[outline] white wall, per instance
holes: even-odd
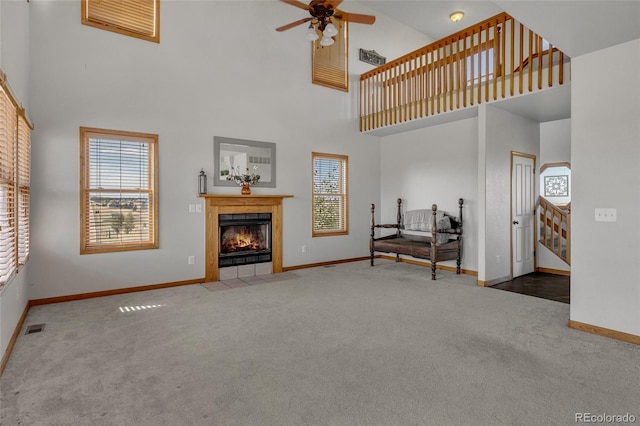
[[[539,167],[547,163],[571,162],[571,119],[566,119],[549,122],[540,123],[540,157],[538,163]]]
[[[397,198],[403,198],[403,210],[430,209],[432,204],[437,204],[439,209],[458,215],[458,199],[463,197],[463,255],[462,268],[477,272],[478,251],[478,205],[477,201],[478,129],[477,117],[420,129],[382,138],[381,151],[381,188],[380,203],[376,205],[378,223],[396,223]],[[441,263],[450,266],[455,266],[455,260]]]
[[[80,2],[57,1],[31,2],[31,87],[34,103],[32,114],[36,127],[33,137],[32,268],[30,295],[32,299],[200,278],[204,276],[204,215],[188,213],[188,203],[203,203],[197,196],[197,174],[203,167],[211,179],[214,135],[277,143],[277,188],[254,188],[255,193],[293,194],[295,198],[284,200],[283,263],[285,267],[368,255],[368,221],[369,203],[378,201],[380,192],[379,139],[358,133],[356,84],[349,94],[310,84],[310,47],[304,36],[304,25],[279,34],[274,28],[304,17],[302,10],[279,2],[250,1],[162,2],[160,45],[80,25]],[[160,207],[160,250],[79,256],[79,130],[80,126],[159,133]],[[350,155],[350,234],[346,236],[311,238],[311,151]],[[374,26],[351,25],[351,41],[361,39],[365,33],[369,49],[381,44],[396,46],[396,52],[381,52],[393,57],[419,46],[424,36],[401,27],[396,22],[379,18]],[[211,187],[209,193],[239,193],[239,188]],[[196,256],[196,265],[187,265],[189,255]],[[301,245],[307,245],[307,253],[301,253]],[[362,5],[360,13],[371,13]],[[351,65],[358,57],[351,53]]]
[[[640,336],[640,220],[640,120],[640,40],[629,42],[572,59],[572,101],[571,152],[573,183],[572,216],[572,286],[570,318],[573,320]],[[594,209],[600,207],[617,208],[617,222],[595,222]]]
[[[480,224],[484,223],[484,229],[480,232],[479,243],[479,268],[478,280],[492,283],[510,279],[511,272],[511,152],[514,151],[539,156],[539,124],[528,119],[483,103],[479,108],[479,138],[478,191],[480,202]]]
[[[29,4],[25,1],[1,1],[0,6],[0,65],[6,74],[13,93],[22,106],[28,109],[29,103],[29,47],[30,43]]]
[[[29,30],[30,26],[29,17],[29,3],[22,1],[0,1],[0,66],[6,74],[14,95],[29,114]],[[31,267],[30,261],[26,266],[22,267],[17,275],[12,278],[0,291],[0,360],[4,355],[11,337],[28,302],[28,274]]]

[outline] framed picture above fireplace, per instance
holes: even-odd
[[[215,186],[238,186],[235,182],[227,179],[232,170],[243,174],[247,169],[252,173],[260,175],[260,180],[251,186],[256,187],[265,187],[276,188],[276,147],[275,143],[246,140],[218,136],[214,136],[214,173],[213,182]]]

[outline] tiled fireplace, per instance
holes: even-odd
[[[282,199],[292,197],[291,195],[250,195],[208,194],[200,196],[205,199],[206,243],[205,252],[206,266],[205,277],[206,281],[217,281],[221,279],[235,278],[232,274],[246,275],[282,272]]]

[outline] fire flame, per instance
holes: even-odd
[[[244,227],[234,227],[233,231],[234,231],[233,235],[223,236],[223,240],[221,242],[221,251],[224,253],[228,253],[240,251],[244,251],[259,250],[263,249],[260,236]]]

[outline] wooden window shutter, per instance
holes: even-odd
[[[159,43],[159,18],[160,14],[159,9],[160,0],[81,0],[82,4],[82,18],[81,22],[86,25],[146,40]]]
[[[348,21],[343,21],[333,18],[333,22],[339,33],[334,37],[335,41],[333,45],[325,47],[320,45],[320,38],[312,43],[312,83],[348,92]]]

